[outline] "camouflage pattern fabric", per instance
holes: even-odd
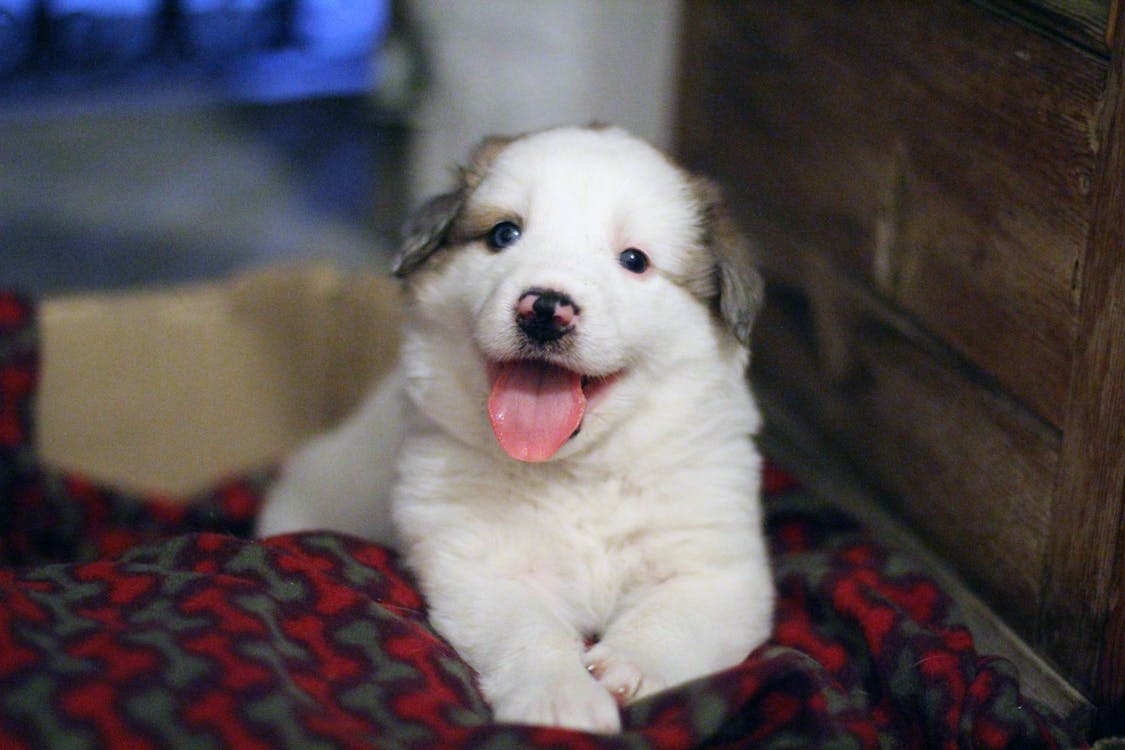
[[[495,725],[466,664],[427,625],[425,603],[390,551],[339,533],[306,533],[255,541],[246,538],[271,474],[231,479],[185,505],[108,488],[38,464],[31,450],[31,416],[37,366],[33,304],[0,293],[0,731],[1,748],[736,748],[1069,748],[1083,745],[1060,722],[1022,699],[1011,663],[978,654],[950,599],[908,560],[890,553],[855,522],[773,467],[766,474],[767,516],[780,597],[774,637],[734,669],[664,692],[625,709],[622,735],[596,737],[557,729]]]

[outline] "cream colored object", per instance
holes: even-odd
[[[326,267],[260,271],[231,281],[133,293],[105,293],[47,300],[42,307],[43,370],[37,416],[39,451],[44,460],[120,486],[182,495],[204,487],[230,472],[262,466],[284,454],[304,438],[338,420],[395,361],[398,339],[399,308],[397,284],[371,274],[344,274]]]

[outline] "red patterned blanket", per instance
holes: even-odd
[[[12,295],[0,295],[0,748],[228,748],[702,748],[1064,748],[1082,745],[1059,722],[1023,698],[1011,663],[978,654],[950,599],[908,560],[885,550],[854,520],[819,500],[778,469],[766,470],[766,507],[780,600],[774,637],[736,668],[660,694],[624,709],[624,733],[609,737],[493,723],[468,667],[427,625],[425,604],[390,552],[359,539],[325,533],[290,535],[259,542],[247,538],[270,474],[233,479],[185,505],[115,490],[37,464],[31,448],[31,403],[38,374],[33,306]]]

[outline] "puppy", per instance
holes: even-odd
[[[488,138],[476,149],[452,191],[429,200],[411,223],[394,272],[404,280],[407,320],[397,374],[382,383],[347,423],[296,454],[270,498],[258,529],[262,536],[314,526],[358,533],[397,546],[429,602],[431,623],[473,667],[498,720],[613,733],[620,729],[619,705],[736,664],[770,634],[774,596],[758,501],[761,462],[753,441],[761,419],[746,382],[750,328],[763,291],[745,240],[733,229],[713,184],[687,173],[651,146],[618,129],[562,127],[515,138]]]

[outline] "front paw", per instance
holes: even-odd
[[[630,658],[602,642],[591,647],[584,656],[584,663],[589,671],[604,689],[610,693],[618,704],[623,706],[637,699],[659,691],[665,687],[665,683],[654,675],[645,673]]]
[[[620,716],[617,702],[599,683],[581,672],[567,678],[512,686],[508,689],[494,692],[490,699],[495,720],[499,722],[559,727],[603,734],[620,733]]]

